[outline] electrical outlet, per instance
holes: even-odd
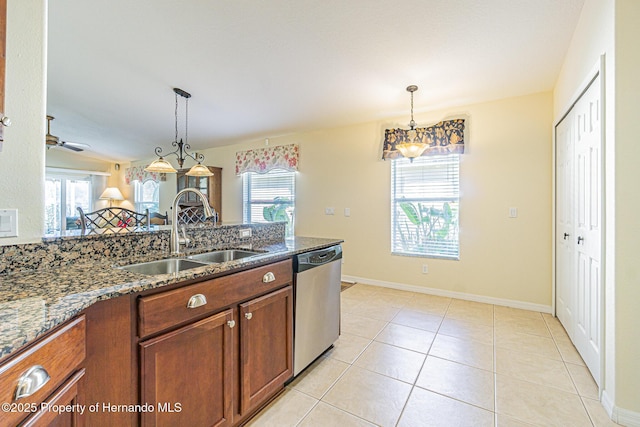
[[[422,267],[422,274],[428,274],[428,266],[427,264],[423,264]]]
[[[0,237],[18,237],[18,209],[0,209]]]
[[[247,238],[251,237],[252,233],[252,230],[249,228],[245,228],[247,229],[240,229],[239,232],[239,237],[242,238]]]

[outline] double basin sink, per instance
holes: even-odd
[[[262,254],[259,252],[233,249],[231,250],[222,250],[192,255],[185,258],[169,258],[156,261],[127,265],[118,268],[131,272],[149,275],[155,275],[175,273],[186,270],[201,267],[210,264],[226,262],[249,257]]]

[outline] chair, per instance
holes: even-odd
[[[149,229],[150,225],[150,217],[148,208],[144,213],[137,212],[123,208],[112,207],[100,209],[93,212],[85,213],[81,207],[76,207],[80,215],[81,228],[84,233],[87,229],[110,228],[116,228],[139,227],[145,226]]]
[[[166,225],[169,223],[168,218],[168,214],[166,211],[164,215],[163,215],[158,212],[154,212],[150,214],[150,221],[151,225]]]
[[[177,215],[178,220],[178,224],[193,224],[205,222],[207,219],[204,215],[204,210],[202,205],[198,206],[187,206],[181,205],[180,210]],[[217,213],[212,207],[215,217],[214,224],[217,223]]]

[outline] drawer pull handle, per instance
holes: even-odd
[[[35,365],[30,368],[19,377],[15,393],[15,400],[30,396],[39,390],[49,381],[50,377],[45,368],[40,365]]]
[[[245,318],[248,320],[252,319],[252,313],[250,312],[246,313],[245,314]]]
[[[272,282],[276,280],[275,277],[274,273],[270,272],[267,272],[263,277],[262,281],[264,282],[262,283],[268,283]]]
[[[187,308],[196,308],[204,305],[208,303],[205,296],[201,294],[197,294],[192,296],[189,300],[187,304]]]
[[[233,328],[235,327],[235,323],[237,323],[233,320],[231,320],[227,322],[227,323],[229,327],[229,328]]]

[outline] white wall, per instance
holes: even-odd
[[[44,226],[45,102],[46,84],[46,0],[8,0],[7,12],[6,73],[5,100],[5,114],[12,119],[12,126],[5,129],[5,139],[0,157],[0,209],[18,209],[19,220],[18,225],[19,236],[15,238],[0,238],[0,245],[40,241],[43,234]]]
[[[640,92],[640,50],[637,45],[640,38],[640,3],[636,0],[617,0],[615,10],[615,190],[615,315],[616,333],[615,337],[616,391],[616,406],[635,412],[635,425],[640,425],[640,369],[638,365],[640,358],[640,340],[638,336],[640,292],[640,263],[638,263],[638,242],[640,242],[640,224],[638,220],[640,209],[640,192],[638,188],[640,181],[640,169],[638,165],[640,158],[640,145],[637,140],[640,133],[640,122],[638,118],[638,96]]]
[[[445,292],[460,292],[484,297],[511,300],[531,304],[540,309],[549,309],[551,302],[551,151],[552,97],[550,92],[422,114],[415,118],[420,125],[432,124],[444,118],[462,115],[468,116],[466,153],[461,157],[461,250],[460,261],[394,256],[390,252],[390,163],[380,160],[384,127],[406,126],[407,116],[393,121],[377,122],[270,138],[270,146],[297,143],[300,147],[300,167],[296,182],[296,235],[345,238],[343,274],[354,277],[436,289]],[[223,210],[225,221],[242,221],[241,179],[234,174],[235,151],[264,146],[262,140],[235,146],[204,150],[205,158],[223,162]],[[519,207],[519,218],[508,219],[509,206]],[[324,207],[335,207],[336,216],[324,216]],[[421,273],[423,263],[429,264],[429,274]],[[343,215],[344,207],[352,209],[350,218]]]

